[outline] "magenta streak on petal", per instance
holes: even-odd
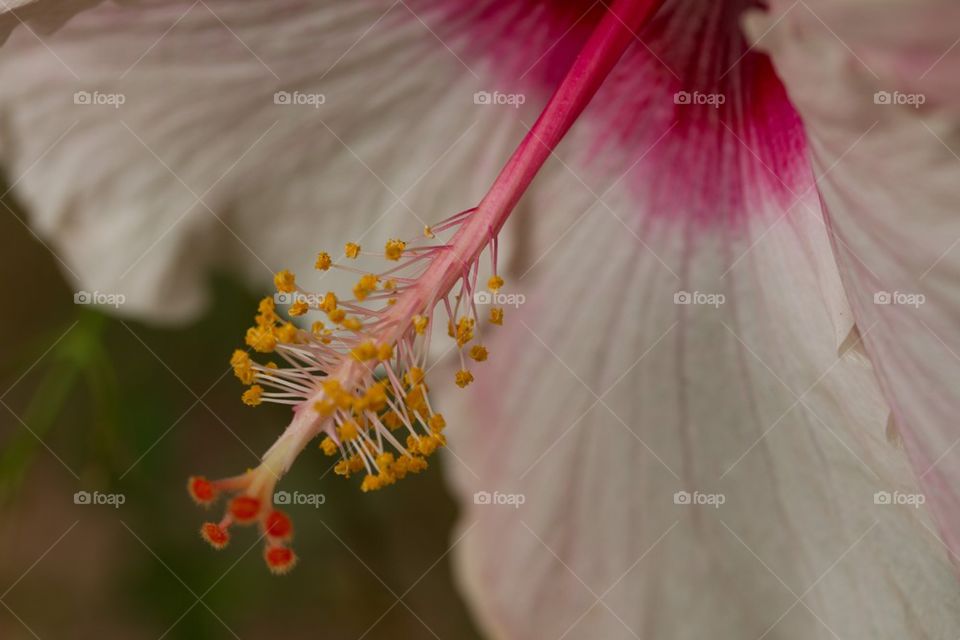
[[[767,56],[751,49],[740,32],[739,21],[744,11],[759,5],[755,0],[665,0],[647,22],[635,31],[639,40],[630,46],[583,116],[596,136],[590,146],[579,150],[584,163],[600,175],[618,176],[650,149],[654,150],[631,171],[627,181],[651,216],[679,221],[730,225],[744,222],[755,207],[755,197],[771,198],[784,207],[812,184],[803,128]],[[495,68],[497,89],[535,94],[555,87],[603,13],[603,4],[584,0],[529,0],[507,3],[490,0],[454,1],[434,8],[441,35],[471,64],[487,59]],[[675,92],[724,95],[725,102],[719,106],[674,104]],[[429,8],[436,0],[411,0],[413,6]]]

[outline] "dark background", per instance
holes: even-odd
[[[442,462],[435,456],[429,471],[381,492],[368,494],[331,472],[331,460],[310,446],[278,488],[326,495],[325,505],[288,507],[296,528],[294,547],[301,561],[291,574],[275,578],[265,568],[255,530],[237,528],[228,549],[217,553],[202,541],[197,530],[205,519],[219,519],[221,504],[208,513],[192,503],[185,490],[187,476],[198,473],[213,478],[238,473],[253,465],[286,424],[290,411],[275,405],[248,408],[238,400],[243,388],[229,370],[228,357],[241,342],[262,292],[248,291],[226,274],[211,274],[215,305],[193,325],[165,330],[72,303],[74,288],[59,272],[53,256],[25,225],[26,216],[9,194],[0,203],[1,307],[0,320],[0,617],[0,638],[248,639],[265,638],[479,638],[456,588],[447,551],[457,510],[442,481]],[[123,493],[126,502],[120,507],[73,504],[77,490]]]

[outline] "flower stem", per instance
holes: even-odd
[[[445,271],[441,287],[452,286],[462,272],[462,264],[473,264],[491,238],[497,234],[544,163],[589,103],[628,47],[637,38],[636,33],[658,9],[664,0],[617,0],[607,11],[579,53],[573,64],[532,127],[514,151],[474,213],[461,227],[451,241],[451,249],[445,259],[438,260],[430,267]]]

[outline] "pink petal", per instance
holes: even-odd
[[[611,148],[630,150],[653,148],[650,159],[628,177],[635,189],[657,200],[650,209],[662,217],[685,215],[706,224],[739,224],[747,210],[741,177],[749,176],[756,188],[768,191],[787,206],[804,179],[804,140],[801,125],[766,57],[749,49],[737,28],[742,12],[756,4],[752,1],[702,2],[675,0],[663,3],[653,19],[636,34],[639,41],[623,58],[585,114],[595,130],[591,140],[582,145],[585,163],[597,164]],[[510,3],[490,1],[440,3],[436,32],[472,65],[476,59],[491,63],[501,91],[535,92],[538,100],[552,92],[606,8],[603,3],[538,0]],[[715,107],[675,104],[678,91],[691,96],[718,96],[723,101]],[[699,148],[696,155],[686,152],[692,143]],[[436,3],[425,0],[414,5],[427,7]],[[676,207],[679,195],[686,206]]]
[[[917,477],[888,426],[889,408],[852,320],[811,172],[789,129],[771,139],[763,118],[691,129],[684,147],[666,138],[667,149],[617,146],[603,160],[586,166],[579,151],[606,130],[599,111],[588,117],[560,155],[569,175],[541,179],[527,201],[539,222],[515,258],[512,286],[528,298],[520,310],[507,309],[507,327],[486,332],[492,358],[476,375],[482,395],[466,396],[454,425],[449,462],[465,505],[456,551],[462,582],[492,637],[935,637],[959,623],[956,578],[924,509],[882,503],[886,491],[898,501],[920,501]],[[777,189],[778,164],[761,176],[757,149],[780,150],[790,169]],[[721,508],[674,504],[675,491],[724,496]],[[726,297],[721,306],[673,304],[679,290]],[[719,190],[711,201],[698,181],[712,175]],[[739,105],[750,105],[752,86],[744,85]]]

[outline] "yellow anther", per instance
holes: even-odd
[[[335,442],[328,436],[324,438],[320,445],[320,447],[326,456],[333,456],[338,452],[338,448]]]
[[[385,246],[385,257],[389,260],[396,261],[401,258],[407,244],[404,241],[397,239],[389,239]]]
[[[360,416],[369,407],[369,403],[366,397],[352,397],[352,408],[354,415]]]
[[[342,460],[335,465],[334,470],[336,474],[348,477],[353,473],[355,473],[363,469],[364,465],[362,459],[355,455],[354,455]]]
[[[256,317],[256,322],[258,326],[265,327],[273,326],[279,319],[275,312],[275,300],[271,297],[266,297],[260,300],[258,307],[258,314]]]
[[[315,264],[315,268],[319,270],[325,271],[329,269],[332,265],[332,261],[330,255],[326,252],[320,252],[317,257]]]
[[[425,227],[424,225],[423,235],[427,238],[433,239],[436,236],[432,230],[431,226],[427,225]]]
[[[325,326],[322,321],[314,321],[311,326],[311,331],[314,335],[319,336],[324,332]]]
[[[282,343],[294,344],[298,342],[299,334],[299,330],[296,326],[289,322],[285,322],[281,327],[276,330],[276,336]]]
[[[409,473],[414,473],[420,470],[419,468],[411,456],[406,455],[400,456],[394,464],[392,469],[394,474],[397,479],[402,479]]]
[[[429,456],[433,454],[438,446],[436,442],[432,438],[426,437],[420,438],[420,452],[425,456]]]
[[[247,352],[238,349],[234,351],[230,361],[235,375],[243,384],[248,385],[253,383],[256,373],[252,366],[252,362]]]
[[[494,292],[496,292],[504,285],[504,281],[499,275],[494,275],[489,278],[488,283],[488,289]]]
[[[261,404],[263,391],[262,387],[258,385],[254,385],[248,389],[242,394],[241,398],[244,403],[249,406],[256,406]]]
[[[425,413],[427,410],[424,393],[424,386],[417,386],[407,394],[405,402],[408,409],[414,412]]]
[[[248,354],[245,350],[237,349],[233,352],[230,361],[231,366],[235,367],[241,366],[245,366],[250,364],[250,359]]]
[[[389,452],[384,452],[375,457],[375,461],[377,466],[382,470],[389,470],[393,465],[395,461],[394,454]]]
[[[412,388],[423,382],[425,374],[422,368],[414,366],[409,368],[407,372],[404,375],[404,379],[408,386]]]
[[[334,399],[338,407],[339,408],[345,411],[352,408],[353,402],[353,396],[346,392],[342,392]]]
[[[393,411],[385,413],[381,420],[385,426],[392,431],[398,429],[403,426],[403,422],[399,414]]]
[[[367,274],[362,276],[353,289],[353,292],[357,300],[364,300],[369,293],[373,292],[377,289],[379,282],[379,278],[373,274]]]
[[[343,309],[337,308],[328,312],[327,316],[330,321],[336,324],[339,324],[345,320],[346,316],[346,313]]]
[[[359,434],[359,429],[355,421],[350,420],[343,423],[338,430],[338,435],[341,440],[349,442],[358,438]]]
[[[486,360],[488,356],[488,352],[486,348],[481,345],[474,345],[471,349],[469,354],[471,358],[478,362],[481,362]]]
[[[348,242],[345,246],[345,253],[346,257],[351,259],[355,259],[360,255],[361,247],[358,243]]]
[[[387,301],[388,306],[392,306],[396,304],[397,302],[397,298],[389,298]]]
[[[332,292],[327,292],[324,297],[320,304],[320,309],[325,312],[329,313],[337,308],[338,300],[336,295]]]
[[[271,352],[275,349],[277,341],[273,333],[272,329],[263,327],[252,327],[247,330],[245,340],[246,344],[261,353],[267,353]]]
[[[397,479],[403,479],[407,475],[408,471],[408,465],[407,456],[401,456],[395,463],[393,466],[393,472]]]
[[[438,447],[442,446],[445,440],[440,440],[444,437],[441,435],[432,435],[419,438],[419,452],[426,456],[432,455]]]
[[[297,316],[301,316],[306,314],[309,309],[309,305],[306,301],[298,300],[291,305],[288,310],[289,315],[296,317]]]
[[[387,395],[386,390],[382,382],[371,385],[366,392],[366,400],[369,408],[378,412],[383,410],[387,405]]]
[[[441,414],[437,413],[430,417],[428,421],[428,425],[433,433],[438,433],[442,432],[446,425],[445,419]]]
[[[279,367],[278,366],[275,362],[269,361],[265,366],[269,369],[275,370]]]
[[[381,343],[377,348],[377,359],[382,361],[386,361],[390,360],[393,356],[393,346],[387,343]]]
[[[276,273],[274,277],[274,282],[278,291],[285,293],[291,293],[296,290],[295,277],[293,273],[288,270],[283,270]]]
[[[351,355],[357,360],[362,362],[363,361],[371,360],[377,356],[377,346],[371,341],[365,341],[351,350]]]
[[[417,473],[428,468],[428,464],[425,458],[417,456],[412,456],[407,462],[407,470],[412,473]]]
[[[343,322],[343,327],[351,331],[360,331],[362,328],[362,322],[358,318],[354,317],[347,317]]]
[[[378,477],[373,475],[367,474],[364,478],[361,484],[361,490],[364,492],[368,492],[374,490],[380,489],[383,485],[382,480]]]
[[[336,408],[335,404],[329,399],[324,399],[314,403],[313,408],[321,417],[328,417],[332,415]]]
[[[459,387],[464,388],[470,384],[474,379],[473,375],[470,371],[465,369],[461,369],[456,372],[455,377],[455,382]]]
[[[502,308],[495,307],[490,309],[489,320],[492,324],[499,325],[503,325],[504,311]]]
[[[407,436],[406,443],[406,449],[412,453],[420,453],[420,437],[411,434]]]
[[[258,305],[258,313],[267,313],[275,311],[275,301],[273,297],[268,296],[261,299]]]
[[[459,347],[461,347],[473,339],[474,335],[473,328],[474,330],[475,322],[472,318],[462,317],[458,322],[456,328],[456,340]]]
[[[416,334],[420,335],[424,335],[429,321],[430,320],[426,317],[418,314],[413,317],[413,324]]]
[[[383,289],[386,291],[394,291],[396,288],[396,280],[391,278],[384,282]]]
[[[340,381],[336,379],[328,379],[323,382],[322,385],[324,392],[328,397],[332,397],[337,395],[341,392],[341,388]]]

